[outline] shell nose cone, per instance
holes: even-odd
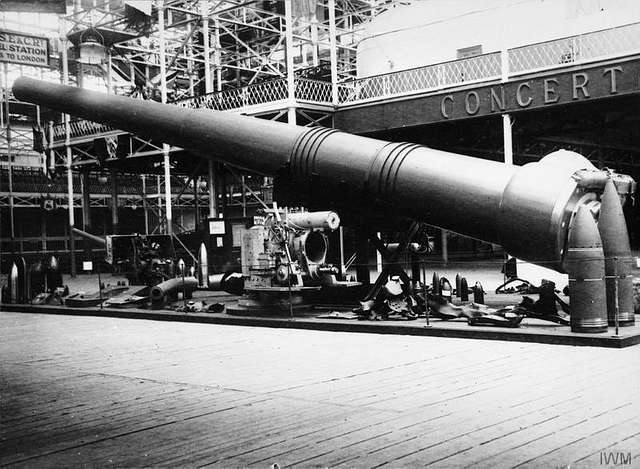
[[[601,199],[601,205],[598,223],[598,229],[602,238],[605,261],[607,308],[609,326],[617,323],[622,326],[629,326],[634,324],[635,320],[634,316],[633,295],[630,242],[621,202],[613,182],[609,180],[606,184]]]
[[[11,279],[17,279],[18,277],[18,267],[16,263],[14,262],[13,262],[10,269],[10,275],[9,275]]]
[[[57,271],[58,269],[58,261],[56,257],[52,255],[49,259],[47,265],[48,270],[53,271]]]
[[[570,248],[603,248],[602,239],[599,233],[595,220],[587,206],[582,205],[579,209],[571,226],[568,239],[568,244]]]
[[[208,285],[208,256],[206,247],[204,242],[202,242],[199,249],[198,254],[198,283],[201,288],[206,288]]]
[[[565,259],[566,271],[569,275],[569,282],[571,313],[571,332],[599,333],[607,331],[606,293],[604,280],[605,272],[605,264],[602,243],[595,220],[590,210],[586,205],[580,206],[570,228],[568,249]]]
[[[198,255],[199,260],[205,260],[206,262],[207,250],[204,242],[202,242],[199,248]]]
[[[630,245],[629,238],[621,202],[613,182],[609,180],[606,185],[601,200],[601,205],[598,226],[599,231],[604,244],[603,248],[606,256],[630,256]]]

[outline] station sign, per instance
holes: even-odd
[[[49,41],[46,37],[33,36],[4,30],[0,30],[0,62],[5,62],[32,66],[49,67],[49,54],[50,48]]]

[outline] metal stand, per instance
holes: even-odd
[[[425,305],[425,309],[426,321],[425,327],[431,327],[430,322],[429,307],[427,301],[427,280],[426,267],[426,263],[422,263],[422,277],[423,279],[422,284],[422,288]]]
[[[98,276],[99,289],[100,307],[101,311],[103,308],[103,303],[102,290],[102,286],[101,279],[99,262],[96,262],[96,269]]]
[[[613,295],[615,299],[615,316],[614,314],[615,322],[615,336],[618,337],[619,335],[619,310],[618,287],[618,269],[617,271],[618,263],[618,257],[613,257],[614,265],[614,290]]]
[[[405,252],[414,236],[420,227],[420,223],[416,222],[412,222],[409,229],[405,234],[398,246],[397,250],[390,255],[381,240],[376,235],[370,238],[385,260],[385,264],[380,274],[371,288],[362,300],[363,302],[374,299],[378,294],[391,275],[398,275],[406,285],[411,286],[411,281],[405,271],[399,267],[398,262],[400,255]]]

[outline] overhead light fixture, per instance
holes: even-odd
[[[106,49],[104,45],[104,37],[94,28],[90,28],[81,33],[78,45],[79,51],[79,57],[77,61],[82,64],[97,65],[102,64],[106,58]]]

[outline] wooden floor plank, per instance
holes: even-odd
[[[574,466],[579,464],[576,460],[576,455],[583,455],[587,451],[591,450],[594,454],[587,458],[581,459],[580,464],[601,464],[602,460],[600,453],[608,454],[621,453],[636,453],[640,447],[637,441],[633,441],[633,437],[640,436],[640,432],[636,418],[630,415],[624,417],[622,421],[617,421],[604,429],[598,430],[584,438],[561,447],[543,456],[537,457],[528,463],[528,467],[555,467],[562,464],[566,461],[572,461]],[[628,407],[633,406],[630,401]],[[638,432],[634,436],[632,432]],[[629,437],[630,432],[633,436]]]
[[[432,464],[436,467],[510,467],[517,464],[534,467],[593,462],[601,450],[631,451],[635,459],[640,437],[638,401],[640,348],[610,349],[490,341],[277,329],[147,321],[111,318],[34,315],[0,312],[0,466],[18,461],[19,465],[56,467],[117,465],[122,467],[211,465],[221,467],[285,465],[314,466],[370,467],[386,463],[394,467]]]
[[[536,435],[536,438],[528,438],[532,435],[525,435],[528,440],[515,447],[510,448],[499,456],[492,456],[490,462],[499,466],[507,464],[516,467],[522,465],[530,465],[536,458],[540,458],[563,447],[573,444],[599,431],[607,428],[614,422],[632,423],[632,431],[638,431],[639,414],[637,409],[631,409],[624,407],[604,413],[599,413],[595,416],[589,415],[580,415],[573,421],[565,421],[558,427],[550,429],[548,433],[541,435]],[[484,467],[480,462],[476,461],[469,466]],[[577,454],[573,454],[569,459],[576,459]]]
[[[558,416],[561,411],[552,405],[542,408],[532,405],[528,407],[521,407],[517,413],[497,409],[489,414],[486,409],[478,409],[471,406],[456,419],[454,415],[449,415],[445,422],[435,420],[426,424],[420,424],[398,431],[382,440],[372,440],[363,445],[346,445],[334,451],[329,460],[330,465],[336,465],[351,459],[348,453],[353,452],[363,455],[357,460],[369,466],[388,462],[404,464],[403,458],[414,453],[418,443],[428,450],[429,457],[419,456],[425,465],[433,456],[440,460],[442,450],[449,451],[453,445],[463,449],[486,439],[512,431],[533,421],[550,420]],[[568,400],[564,403],[575,405]],[[447,424],[446,428],[438,424]]]

